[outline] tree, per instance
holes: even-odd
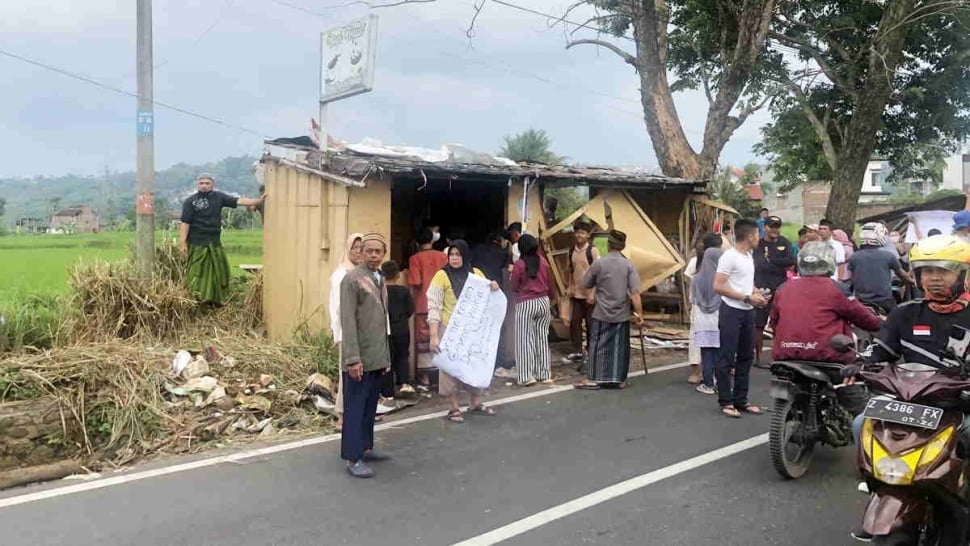
[[[565,159],[550,151],[551,140],[544,130],[536,130],[531,128],[513,136],[505,135],[504,144],[499,154],[516,162],[525,162],[552,165],[561,163]]]
[[[756,204],[750,199],[746,189],[742,185],[743,178],[736,181],[732,180],[731,168],[725,168],[710,178],[708,189],[715,198],[738,211],[742,217],[753,217],[757,216],[760,206]],[[749,163],[749,168],[753,165]]]
[[[511,136],[504,136],[504,145],[498,153],[502,156],[517,162],[525,162],[545,164],[562,164],[566,158],[555,153],[550,150],[551,140],[544,130],[536,130],[531,128]],[[551,188],[545,191],[546,198],[553,198],[558,202],[557,217],[563,218],[571,214],[584,205],[587,200],[586,196],[577,188],[564,187],[562,188]]]
[[[758,149],[772,160],[775,177],[789,188],[803,180],[832,180],[832,188],[825,216],[843,228],[852,226],[868,163],[874,154],[887,158],[893,166],[896,181],[914,177],[932,181],[940,178],[939,162],[970,135],[970,32],[970,0],[888,0],[881,2],[846,0],[799,0],[792,3],[798,7],[776,15],[769,39],[795,49],[805,66],[788,74],[783,81],[789,94],[772,105],[774,121],[763,129],[764,140]]]
[[[584,28],[591,24],[614,36],[624,36],[632,30],[635,53],[630,53],[612,42],[599,39],[581,39],[570,41],[566,49],[582,44],[597,45],[616,54],[635,69],[640,79],[640,92],[646,126],[657,158],[664,175],[705,180],[715,173],[721,152],[735,131],[757,110],[778,93],[773,75],[782,69],[782,56],[766,48],[766,38],[775,8],[776,0],[654,0],[645,2],[629,0],[579,0],[572,7],[591,6],[597,9],[597,15],[579,27]],[[701,151],[695,151],[687,139],[674,103],[673,93],[688,89],[703,89],[709,104]],[[672,83],[668,80],[668,70],[680,78]]]
[[[7,201],[6,198],[0,198],[0,218],[1,218],[6,215],[5,214]]]

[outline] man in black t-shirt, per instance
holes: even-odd
[[[239,205],[246,206],[257,206],[262,205],[265,194],[262,199],[239,198],[214,190],[214,179],[212,175],[203,173],[196,178],[197,192],[184,201],[179,229],[180,250],[183,256],[187,258],[187,282],[190,289],[202,302],[218,305],[222,303],[229,280],[229,268],[228,259],[221,244],[222,207],[235,208]]]
[[[852,276],[852,286],[856,299],[864,303],[878,306],[888,313],[896,308],[896,302],[893,295],[892,278],[893,273],[906,282],[911,284],[914,282],[910,274],[903,270],[900,261],[896,255],[883,251],[880,245],[870,244],[868,240],[863,237],[863,246],[850,257],[848,266]]]
[[[755,286],[764,289],[769,289],[773,294],[787,279],[788,271],[796,264],[796,260],[792,243],[780,234],[783,221],[777,216],[768,216],[765,220],[765,236],[759,240],[758,246],[753,250],[753,257],[755,268]],[[764,340],[764,332],[771,310],[771,299],[764,307],[755,309],[754,323],[755,367],[766,368],[770,367],[770,363],[762,363],[761,359]]]

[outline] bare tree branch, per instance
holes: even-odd
[[[595,45],[606,48],[619,56],[628,64],[637,68],[638,65],[636,57],[613,44],[602,40],[594,39],[584,39],[567,42],[566,49],[569,49],[577,45],[587,44],[590,45]]]
[[[839,161],[834,145],[827,129],[826,123],[819,119],[816,113],[811,107],[801,86],[793,81],[789,81],[787,85],[798,101],[806,117],[812,126],[822,146],[825,158],[832,172],[836,173]]]
[[[770,32],[770,37],[778,41],[783,42],[792,47],[807,54],[817,63],[819,67],[829,80],[844,92],[853,97],[857,97],[857,92],[852,81],[838,75],[826,59],[823,51],[806,40],[775,32]]]
[[[484,7],[486,0],[481,0],[480,4],[477,0],[473,5],[474,14],[472,18],[466,31],[466,35],[469,40],[473,39],[475,35],[475,26],[476,22]]]

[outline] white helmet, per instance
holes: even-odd
[[[888,244],[890,240],[888,230],[885,225],[879,222],[868,222],[861,227],[860,234],[860,246],[882,247]]]

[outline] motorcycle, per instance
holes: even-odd
[[[845,403],[852,405],[845,395],[852,394],[853,388],[840,394],[842,364],[829,362],[799,361],[776,361],[771,365],[772,380],[770,394],[773,400],[773,410],[769,434],[769,446],[772,465],[779,474],[787,479],[796,479],[805,474],[810,466],[817,444],[824,444],[833,447],[843,447],[853,443],[851,424],[853,414],[845,407]]]
[[[862,371],[859,375],[874,395],[865,406],[857,459],[870,496],[863,520],[863,529],[873,536],[873,543],[884,546],[923,545],[942,545],[967,546],[970,542],[970,485],[967,480],[970,439],[964,429],[964,411],[970,410],[970,360],[966,351],[970,343],[970,330],[958,326],[952,331],[943,361],[949,367],[939,368],[913,363],[886,366],[878,371]],[[838,350],[851,350],[848,341],[832,339],[832,346]]]

